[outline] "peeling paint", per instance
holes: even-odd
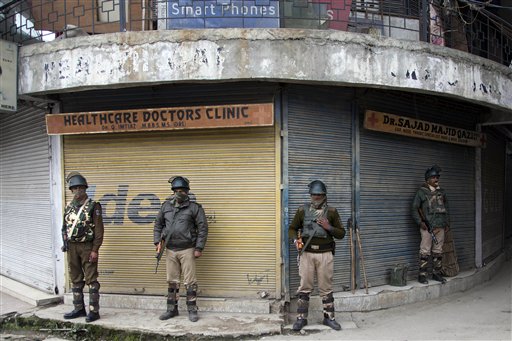
[[[230,80],[265,80],[292,81],[296,80],[345,86],[361,86],[400,89],[435,94],[448,94],[459,98],[512,110],[512,76],[509,69],[478,57],[459,51],[429,46],[423,43],[388,39],[375,39],[366,35],[342,32],[311,30],[264,29],[246,30],[241,29],[179,31],[131,32],[93,36],[80,39],[30,45],[20,47],[19,94],[40,94],[86,88],[120,87],[154,83],[163,84],[179,81]],[[409,67],[404,71],[404,64]]]

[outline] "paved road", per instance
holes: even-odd
[[[343,321],[353,321],[357,327],[343,330],[338,332],[330,330],[322,330],[318,332],[301,335],[290,331],[287,335],[264,337],[259,340],[275,340],[508,340],[512,340],[512,315],[511,311],[512,301],[511,291],[512,273],[512,263],[509,259],[503,265],[500,271],[493,279],[467,291],[421,303],[416,303],[395,308],[365,313],[338,313],[337,318]]]

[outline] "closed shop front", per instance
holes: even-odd
[[[209,223],[208,241],[202,257],[198,259],[197,270],[199,290],[202,296],[252,297],[264,291],[273,296],[280,295],[280,230],[278,221],[280,216],[279,165],[280,154],[276,137],[276,125],[273,121],[273,100],[268,98],[260,115],[272,118],[271,124],[248,124],[244,126],[203,129],[175,129],[156,131],[68,135],[63,138],[64,172],[80,171],[89,181],[88,194],[102,203],[105,228],[105,240],[100,252],[99,270],[102,293],[159,294],[166,293],[165,260],[162,260],[157,274],[155,274],[155,249],[153,243],[153,223],[158,210],[171,191],[168,179],[176,174],[189,178],[191,190],[205,210]],[[185,105],[193,103],[193,96],[189,93]],[[173,106],[170,100],[164,104],[169,111]],[[221,105],[216,108],[221,111],[230,105]],[[66,192],[66,203],[71,199],[70,193]],[[193,108],[184,105],[183,110]],[[204,110],[198,106],[192,110]]]
[[[389,284],[390,269],[401,263],[409,267],[409,280],[417,276],[420,235],[417,227],[411,217],[411,206],[414,195],[424,181],[425,171],[435,163],[442,168],[440,186],[446,190],[450,209],[451,224],[458,261],[461,269],[469,269],[475,265],[475,147],[414,137],[422,132],[432,131],[432,126],[443,127],[436,135],[457,136],[458,129],[451,131],[449,126],[471,131],[475,130],[475,109],[470,109],[451,101],[443,101],[437,98],[435,102],[423,96],[380,92],[368,92],[359,103],[360,111],[360,192],[358,198],[360,205],[360,216],[359,225],[362,236],[369,286]],[[369,109],[400,116],[392,126],[408,128],[407,133],[413,136],[407,136],[365,128],[363,122],[365,112]],[[412,124],[409,128],[402,125],[405,121]],[[418,126],[421,119],[424,126],[414,127],[415,121]]]
[[[308,184],[315,179],[323,180],[327,187],[327,199],[329,205],[336,208],[340,214],[344,228],[351,213],[352,182],[351,161],[352,156],[351,131],[351,90],[339,88],[328,88],[301,86],[289,86],[285,93],[286,108],[284,120],[287,124],[288,148],[286,157],[288,165],[289,199],[288,206],[289,223],[300,206],[310,202],[310,196],[308,192]],[[334,265],[334,291],[343,291],[342,286],[350,286],[350,251],[347,234],[343,240],[336,240],[336,249]],[[289,262],[290,294],[294,297],[300,282],[297,263],[297,252],[292,242],[289,246]]]
[[[45,106],[26,105],[20,104],[16,113],[0,115],[0,144],[1,152],[0,169],[1,245],[0,249],[1,267],[1,274],[8,277],[49,293],[53,293],[55,286],[55,271],[50,196],[49,145],[44,122]]]
[[[485,129],[487,140],[487,146],[482,153],[482,252],[482,258],[486,264],[501,252],[503,244],[504,221],[505,215],[503,202],[505,202],[505,178],[506,142],[504,137],[492,128]]]

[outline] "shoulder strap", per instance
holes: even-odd
[[[84,208],[88,203],[90,200],[90,198],[87,198],[83,205],[82,205],[75,218],[72,225],[71,230],[70,228],[71,235],[75,228],[77,223],[78,223],[80,216]]]

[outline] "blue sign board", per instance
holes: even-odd
[[[232,0],[167,0],[167,17],[166,23],[167,29],[208,28],[279,28],[279,0],[246,0],[242,1]]]

